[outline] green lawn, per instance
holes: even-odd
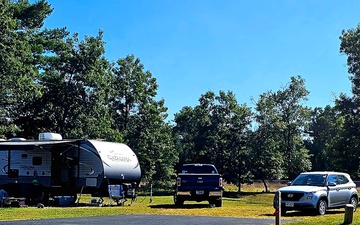
[[[28,220],[48,218],[62,218],[75,217],[98,216],[132,214],[149,214],[172,215],[186,215],[209,216],[244,217],[274,219],[275,224],[275,217],[272,215],[274,211],[272,205],[273,194],[257,192],[258,193],[244,192],[241,195],[233,198],[226,197],[223,201],[223,207],[219,208],[211,207],[205,202],[198,203],[194,202],[185,202],[184,206],[180,208],[176,208],[173,203],[172,196],[154,196],[150,204],[150,196],[139,196],[136,202],[132,205],[126,204],[123,206],[110,205],[109,199],[105,199],[105,203],[104,207],[90,206],[85,205],[91,201],[91,196],[83,196],[80,202],[82,206],[72,207],[52,207],[38,208],[34,207],[20,208],[0,208],[1,215],[0,220]],[[332,210],[323,216],[303,215],[298,212],[290,212],[282,218],[285,220],[297,221],[286,224],[314,224],[339,225],[343,223],[344,217],[344,209],[340,210]],[[360,224],[359,213],[355,211],[353,224]]]

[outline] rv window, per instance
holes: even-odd
[[[42,157],[33,157],[32,162],[33,165],[42,165]]]
[[[23,154],[22,153],[21,158],[27,158],[27,154]]]

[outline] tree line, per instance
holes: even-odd
[[[306,81],[300,76],[291,76],[288,84],[275,91],[268,91],[253,99],[254,108],[237,102],[236,97],[232,91],[206,92],[199,97],[197,106],[185,106],[175,115],[173,121],[167,121],[168,114],[164,99],[157,100],[157,81],[150,71],[146,70],[140,59],[130,54],[113,62],[105,57],[105,44],[101,29],[96,36],[86,36],[81,41],[77,33],[72,34],[65,28],[48,29],[43,27],[45,19],[50,16],[53,10],[48,2],[41,0],[31,4],[26,0],[0,0],[0,138],[23,137],[34,140],[40,132],[56,132],[62,134],[64,138],[84,138],[123,142],[130,146],[136,153],[140,162],[144,180],[159,186],[168,186],[179,164],[191,162],[215,164],[226,181],[237,184],[240,192],[241,184],[253,179],[262,179],[267,190],[266,181],[270,179],[286,178],[292,180],[299,172],[314,170],[338,170],[348,172],[354,177],[359,177],[360,106],[360,27],[343,31],[340,37],[341,43],[339,51],[347,56],[348,71],[352,85],[352,95],[348,96],[343,93],[335,97],[333,106],[311,108],[306,106],[309,92],[306,88]]]

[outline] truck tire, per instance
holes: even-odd
[[[216,200],[215,203],[215,207],[222,207],[222,199],[218,200]]]
[[[174,200],[175,206],[182,206],[184,204],[184,200],[180,197],[176,195],[174,195]]]

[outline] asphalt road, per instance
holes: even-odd
[[[224,224],[229,225],[266,225],[275,224],[275,220],[269,219],[260,219],[240,218],[218,217],[189,216],[155,215],[120,215],[118,216],[90,217],[82,218],[51,219],[37,220],[15,221],[0,221],[0,224],[9,225],[13,224],[20,225],[50,225],[76,225],[80,224],[93,225],[138,225],[142,224],[151,225],[163,225],[161,224],[170,225],[220,225]]]

